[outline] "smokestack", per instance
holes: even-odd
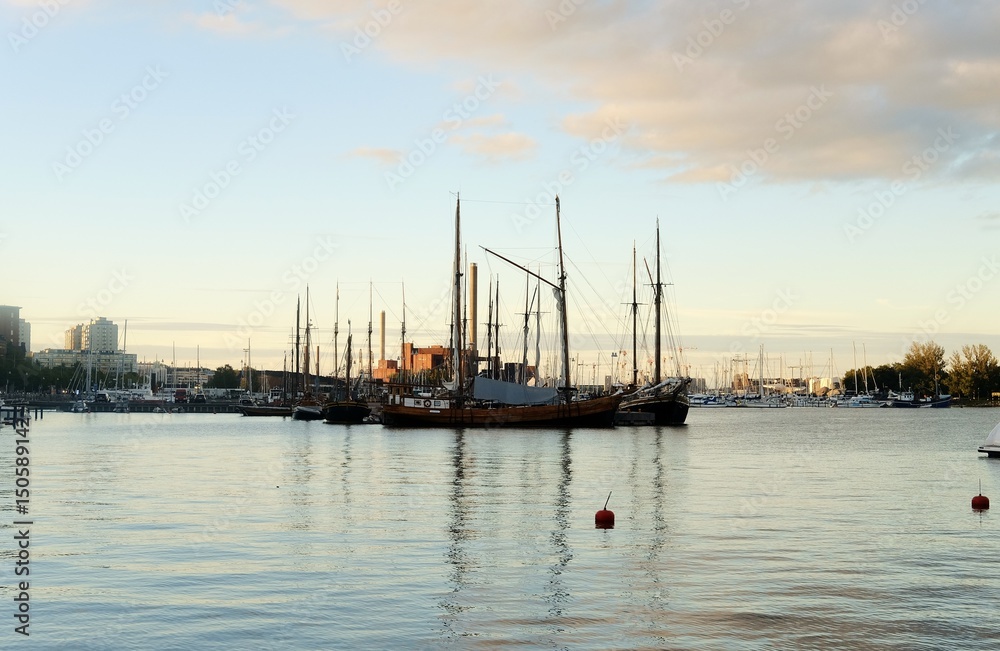
[[[477,264],[471,262],[469,272],[469,310],[470,328],[469,332],[471,345],[473,352],[478,351],[477,330]]]
[[[380,358],[379,356],[380,361],[385,360],[385,340],[386,336],[385,329],[385,317],[386,313],[383,309],[380,313],[380,349],[379,347]]]

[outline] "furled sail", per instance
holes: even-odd
[[[494,401],[509,405],[537,405],[555,402],[557,398],[557,392],[556,388],[527,386],[521,384],[490,379],[483,377],[475,377],[473,384],[473,394],[476,399]]]

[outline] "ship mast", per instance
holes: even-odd
[[[309,290],[307,285],[306,292],[306,314],[305,337],[305,347],[303,353],[303,393],[309,394],[309,376],[310,370],[309,368],[310,358],[309,359],[311,343],[310,332],[309,307]]]
[[[300,299],[297,295],[296,320],[295,345],[295,393],[294,398],[297,399],[300,389],[301,377],[300,354],[300,348],[301,344],[300,337]]]
[[[464,380],[462,371],[461,354],[462,343],[461,338],[461,330],[462,312],[461,308],[462,284],[460,245],[460,198],[456,198],[455,233],[454,272],[452,330],[452,361],[454,380],[456,384],[455,389],[460,394],[464,389]]]
[[[401,353],[400,357],[401,373],[401,377],[402,381],[406,382],[406,368],[405,341],[406,337],[405,316],[405,283],[402,286],[402,308],[401,331]]]
[[[367,335],[368,361],[368,375],[366,391],[366,395],[370,395],[373,379],[372,348],[372,341],[371,343],[373,329],[372,322],[373,313],[372,310],[372,283],[370,280],[369,295],[369,318]]]
[[[662,289],[660,269],[660,242],[659,221],[657,218],[656,235],[656,274],[654,300],[655,306],[655,346],[654,385],[659,385],[661,381],[661,296]]]
[[[528,344],[530,310],[529,301],[530,278],[526,276],[525,281],[526,286],[525,293],[525,306],[523,332],[524,341],[523,342],[523,351],[521,368],[520,373],[520,383],[527,386],[527,378]],[[532,296],[532,304],[534,298]]]
[[[636,248],[634,242],[633,247],[633,290],[632,313],[632,330],[633,334],[632,341],[632,367],[632,387],[637,386],[638,369],[637,350],[637,311],[638,307],[636,291],[637,292]]]
[[[335,304],[335,321],[333,341],[334,348],[333,355],[335,367],[334,372],[334,383],[339,376],[338,336],[339,330],[339,281],[336,285]]]
[[[566,291],[566,277],[562,244],[560,217],[560,202],[558,194],[555,198],[557,235],[559,254],[559,296],[562,330],[562,344],[564,380],[564,386],[567,402],[570,398],[569,393],[571,384],[568,333],[568,325]]]
[[[348,322],[348,336],[346,354],[345,386],[345,401],[350,401],[351,399],[350,373],[351,369],[351,354],[352,338],[350,324],[350,319]]]

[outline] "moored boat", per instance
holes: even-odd
[[[237,408],[243,416],[249,416],[260,417],[269,416],[286,417],[293,415],[293,407],[289,406],[273,405],[255,405],[257,404],[245,405],[240,404]]]
[[[477,405],[459,400],[433,398],[403,397],[396,402],[391,402],[383,408],[384,424],[394,426],[497,427],[611,427],[614,423],[615,413],[623,397],[622,393],[585,400],[562,400],[554,404],[540,405]]]
[[[677,376],[663,379],[661,367],[662,351],[661,335],[662,291],[660,260],[660,240],[659,223],[657,220],[656,233],[656,276],[653,284],[655,321],[654,340],[654,372],[651,385],[640,388],[624,397],[619,409],[623,413],[638,412],[652,414],[652,425],[684,425],[691,403],[687,394],[690,378],[680,376],[679,371]],[[638,377],[637,358],[637,322],[638,304],[636,294],[637,277],[635,248],[633,246],[633,294],[632,307],[633,387],[637,384]]]
[[[345,353],[346,357],[345,400],[331,400],[322,405],[321,414],[325,422],[331,424],[359,424],[365,422],[371,413],[371,408],[365,403],[351,398],[351,387],[350,378],[352,355],[352,337],[349,330],[347,349]]]
[[[917,398],[911,390],[897,394],[890,392],[887,406],[894,408],[947,408],[951,406],[952,396],[947,394],[936,394],[932,396]]]
[[[1000,423],[998,423],[991,431],[982,445],[977,449],[981,453],[985,453],[990,458],[1000,458]]]
[[[573,400],[577,390],[571,384],[566,301],[566,276],[563,258],[559,213],[560,203],[556,196],[556,219],[559,259],[559,274],[558,285],[516,264],[523,271],[554,288],[559,304],[562,371],[562,387],[529,387],[521,384],[482,377],[466,378],[466,361],[463,330],[460,202],[456,202],[452,308],[451,380],[444,382],[444,390],[430,397],[409,395],[400,392],[392,395],[382,411],[383,423],[388,426],[433,427],[613,427],[615,414],[623,397],[621,393],[585,399]]]

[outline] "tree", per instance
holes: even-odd
[[[857,376],[858,393],[864,393],[866,389],[870,393],[878,393],[882,394],[891,389],[899,389],[899,377],[901,365],[886,365],[875,367],[868,366],[861,368],[847,370],[843,379],[842,386],[853,392],[855,388],[855,372]]]
[[[232,368],[229,363],[216,369],[212,378],[206,383],[206,387],[211,388],[238,388],[240,385],[240,373]]]
[[[901,364],[884,364],[874,368],[872,372],[875,381],[880,391],[884,392],[890,389],[900,389],[899,384],[899,380],[901,369]]]
[[[904,386],[911,387],[916,395],[933,395],[941,382],[947,381],[947,375],[945,371],[944,348],[932,341],[924,343],[913,342],[901,365],[901,371],[904,382]]]
[[[955,351],[949,360],[950,370],[948,385],[950,392],[975,399],[984,399],[988,397],[1000,378],[1000,366],[988,346],[981,344],[963,346],[961,352]]]

